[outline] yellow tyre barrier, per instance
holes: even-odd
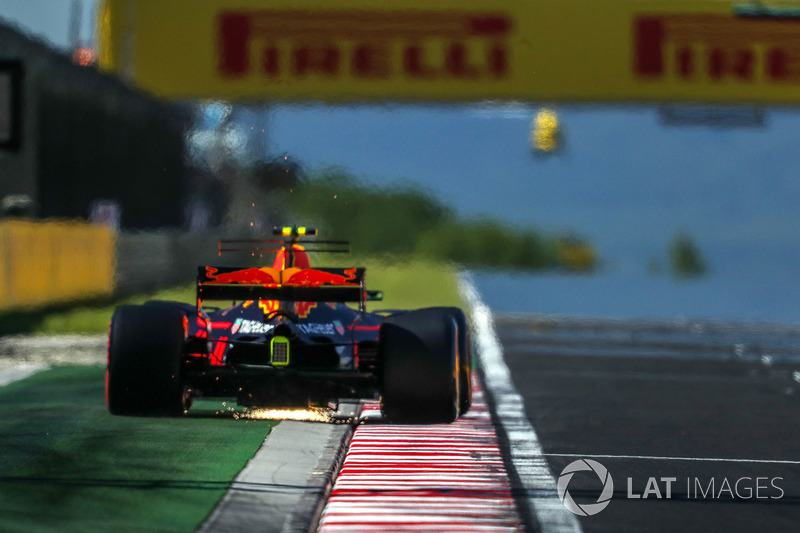
[[[116,233],[110,228],[81,222],[8,220],[0,222],[0,311],[15,309],[32,308],[78,300],[111,295],[114,289]]]

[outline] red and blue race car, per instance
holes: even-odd
[[[347,241],[315,241],[316,229],[292,227],[272,229],[281,240],[220,241],[220,253],[249,247],[253,253],[276,252],[272,267],[244,267],[200,266],[198,271],[196,305],[175,302],[155,301],[116,308],[110,324],[106,394],[109,412],[119,415],[148,416],[178,416],[187,412],[196,397],[232,398],[245,407],[331,407],[346,399],[380,399],[383,416],[391,421],[409,423],[451,422],[469,409],[471,401],[471,352],[468,322],[461,308],[437,307],[406,311],[367,312],[367,302],[382,299],[382,292],[366,290],[364,268],[312,268],[308,252],[350,251]],[[209,302],[233,302],[229,307],[211,307]]]

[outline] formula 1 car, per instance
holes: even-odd
[[[248,249],[252,254],[277,253],[272,267],[248,268],[201,266],[197,275],[197,305],[160,301],[117,307],[110,324],[106,381],[106,401],[111,414],[141,416],[178,416],[186,413],[195,397],[235,398],[239,405],[256,408],[333,407],[342,399],[380,399],[384,419],[405,423],[451,423],[471,405],[471,354],[468,321],[459,307],[437,307],[408,311],[366,312],[366,301],[382,299],[382,292],[366,290],[364,268],[311,268],[308,252],[350,252],[347,241],[317,241],[315,228],[273,228],[281,240],[245,241],[220,241],[219,253]],[[207,301],[234,301],[228,308],[207,307]]]

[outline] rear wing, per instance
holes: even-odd
[[[245,268],[202,266],[198,268],[197,289],[198,306],[204,300],[267,300],[313,302],[358,302],[363,309],[366,299],[377,299],[378,291],[366,291],[364,283],[365,268],[292,268],[281,270],[266,267],[258,268]]]
[[[245,252],[254,256],[257,254],[262,257],[264,253],[275,253],[286,251],[290,257],[294,250],[301,250],[305,252],[324,253],[350,253],[350,246],[348,241],[340,240],[325,240],[309,239],[305,237],[316,237],[318,231],[314,228],[293,226],[289,227],[279,227],[275,226],[272,230],[272,235],[285,237],[281,240],[226,239],[218,241],[218,254],[236,252]],[[289,260],[287,266],[294,266],[293,260]],[[303,248],[296,248],[295,245],[303,245]]]

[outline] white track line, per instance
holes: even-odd
[[[556,457],[569,457],[599,459],[621,459],[644,460],[682,461],[699,462],[725,462],[742,463],[765,464],[777,464],[800,465],[800,460],[782,460],[760,459],[730,458],[690,457],[652,456],[642,455],[621,455],[599,454],[550,453],[546,453],[545,456]]]
[[[484,304],[469,275],[463,272],[459,278],[459,292],[470,307],[473,323],[474,336],[477,342],[477,351],[485,377],[485,387],[492,393],[500,423],[509,441],[511,460],[527,495],[526,500],[531,514],[538,522],[543,533],[581,532],[581,528],[576,517],[565,508],[557,496],[556,481],[550,470],[538,438],[525,413],[523,399],[515,389],[510,377],[510,372],[503,359],[502,349],[496,334],[491,310]]]
[[[38,372],[48,369],[49,365],[42,363],[18,363],[8,368],[0,369],[0,386],[5,386],[9,384],[26,378]]]

